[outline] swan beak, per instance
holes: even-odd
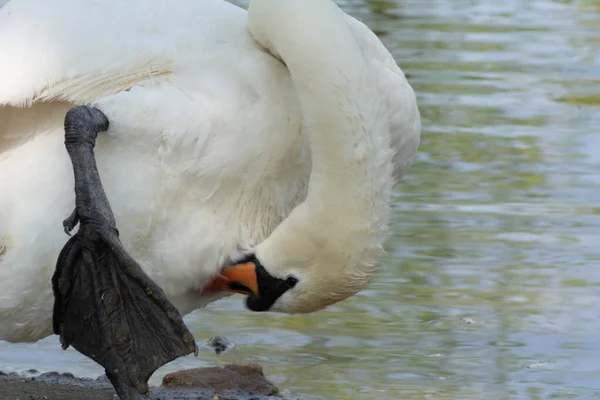
[[[220,274],[215,278],[203,289],[203,293],[228,292],[241,293],[239,294],[259,296],[258,282],[257,281],[256,267],[254,263],[250,262],[248,263],[235,265],[222,270]]]

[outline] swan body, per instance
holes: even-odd
[[[272,311],[309,313],[360,291],[374,271],[386,231],[392,187],[412,163],[420,138],[420,119],[413,91],[388,51],[366,26],[340,11],[331,0],[253,0],[248,11],[221,0],[103,0],[12,0],[0,10],[0,59],[11,61],[0,63],[0,313],[0,339],[12,341],[36,341],[50,334],[53,298],[50,283],[57,256],[66,240],[60,223],[73,209],[73,175],[63,144],[62,122],[66,111],[74,104],[92,103],[110,119],[110,130],[97,138],[96,155],[99,171],[116,219],[123,245],[184,315],[224,295],[207,295],[201,290],[233,254],[247,248],[271,276],[284,279],[291,274],[299,278],[298,286],[275,299]]]

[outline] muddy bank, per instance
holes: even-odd
[[[51,372],[34,378],[20,376],[15,374],[4,374],[0,373],[0,399],[5,400],[79,400],[83,399],[90,400],[114,400],[117,398],[112,388],[109,383],[88,379],[76,378],[68,374],[61,375],[57,373]]]
[[[185,370],[166,375],[160,387],[152,388],[147,400],[283,400],[278,388],[265,377],[261,367],[256,364],[244,365],[227,365],[223,367],[213,367]],[[117,398],[110,384],[104,376],[96,379],[79,378],[67,373],[63,374],[52,372],[36,375],[36,371],[30,371],[31,377],[21,375],[0,373],[0,400],[113,400]]]

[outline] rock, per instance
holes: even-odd
[[[96,378],[96,381],[102,383],[110,384],[110,381],[106,375],[107,374],[104,374]]]
[[[31,379],[41,383],[45,383],[53,385],[76,386],[87,388],[103,389],[112,390],[112,386],[108,380],[105,381],[95,380],[87,378],[76,377],[71,373],[67,372],[63,373],[53,371],[44,373]]]
[[[219,354],[227,350],[231,347],[231,343],[225,338],[217,335],[218,336],[211,337],[207,342],[208,346],[214,349],[215,353]]]
[[[265,378],[262,367],[257,364],[250,364],[245,366],[233,364],[230,364],[223,367],[212,367],[184,370],[172,373],[165,376],[162,383],[162,388],[166,389],[177,388],[184,388],[203,389],[212,391],[213,396],[217,396],[220,400],[231,399],[251,398],[258,396],[273,396],[280,397],[279,390],[275,385]]]

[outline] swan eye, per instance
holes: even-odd
[[[295,287],[298,282],[298,279],[292,276],[290,276],[286,279],[286,283],[287,287],[291,289],[291,288]]]

